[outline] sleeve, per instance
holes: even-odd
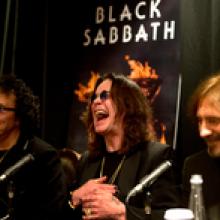
[[[52,151],[47,151],[41,154],[38,159],[37,163],[39,164],[40,170],[41,170],[39,174],[41,179],[39,187],[41,187],[41,192],[40,192],[42,200],[40,205],[39,203],[39,205],[44,213],[44,215],[43,219],[50,220],[57,220],[62,219],[62,216],[64,211],[64,207],[67,202],[67,185],[65,181],[65,178],[61,163],[56,151],[50,150]],[[39,215],[38,218],[35,219],[39,219]]]
[[[180,196],[180,188],[177,184],[176,178],[175,178],[173,166],[172,166],[158,177],[151,186],[146,189],[132,202],[127,207],[127,220],[146,219],[150,218],[156,220],[164,220],[164,212],[169,208],[181,207]],[[173,160],[173,152],[172,148],[168,146],[166,147],[162,145],[151,146],[153,149],[142,154],[141,162],[143,167],[142,171],[146,170],[150,171],[146,173],[152,172],[155,169],[163,162],[166,160]],[[149,215],[144,212],[148,210],[150,213]],[[136,207],[139,202],[140,207]],[[141,202],[143,206],[142,208],[140,202]],[[141,180],[141,177],[138,179]]]
[[[26,190],[29,196],[26,199],[27,203],[29,199],[31,200],[28,204],[29,210],[27,211],[28,215],[31,215],[31,220],[40,220],[38,219],[47,220],[61,220],[64,213],[64,208],[67,202],[67,185],[65,180],[65,176],[63,168],[57,151],[55,148],[44,141],[38,138],[34,138],[30,141],[29,150],[33,155],[35,159],[33,165],[30,170],[30,177],[29,175],[30,183]]]
[[[70,194],[69,192],[67,204],[65,208],[65,218],[63,218],[64,220],[81,219],[82,217],[82,206],[80,205],[75,208],[72,207],[68,204],[70,200]],[[88,158],[88,153],[86,150],[81,156],[77,164],[76,169],[76,180],[74,184],[70,187],[70,191],[72,191],[78,188],[79,186],[79,179],[80,181],[82,171]]]

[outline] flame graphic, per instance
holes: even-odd
[[[143,93],[147,98],[151,104],[153,103],[156,98],[159,94],[161,89],[161,80],[156,72],[156,70],[150,67],[148,63],[149,62],[146,62],[143,64],[140,62],[133,59],[130,59],[130,56],[126,54],[125,59],[130,67],[131,71],[130,75],[127,77],[135,81],[141,88]]]
[[[96,73],[92,71],[91,73],[91,77],[87,84],[87,86],[85,86],[80,83],[78,84],[79,88],[79,89],[74,91],[75,94],[77,95],[80,102],[87,102],[89,97],[89,96],[94,89],[95,84],[97,80],[100,76],[99,73]]]
[[[129,55],[126,55],[125,58],[126,61],[127,59],[128,65],[129,65],[131,70],[132,70],[129,76],[128,77],[132,79],[141,78],[145,78],[158,79],[159,77],[159,75],[157,75],[156,71],[149,66],[148,62],[145,62],[144,65],[140,62],[132,59],[131,60]]]
[[[165,124],[161,123],[161,132],[160,143],[166,144],[166,137],[165,136],[166,128]]]

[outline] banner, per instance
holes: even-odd
[[[85,128],[80,118],[82,113],[86,107],[88,97],[93,88],[96,79],[102,74],[111,72],[123,74],[135,81],[140,85],[144,94],[151,104],[154,111],[155,121],[155,126],[158,138],[160,142],[169,144],[175,149],[176,141],[178,112],[181,84],[181,79],[179,69],[179,55],[180,51],[179,44],[179,1],[175,0],[150,0],[146,1],[126,0],[116,0],[112,1],[100,0],[96,1],[82,2],[78,9],[81,13],[77,19],[78,25],[74,27],[77,33],[75,37],[77,51],[80,51],[74,61],[74,65],[73,100],[72,109],[70,115],[69,130],[67,144],[71,147],[80,152],[85,150],[87,146],[87,136]]]

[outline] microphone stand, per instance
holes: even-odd
[[[148,189],[146,192],[146,196],[145,201],[144,208],[146,216],[146,219],[149,220],[151,219],[151,205],[152,199],[150,190]]]
[[[3,174],[0,175],[0,183],[6,181],[7,181],[7,179],[19,169],[23,166],[30,162],[34,160],[34,158],[32,154],[28,154],[23,157],[23,158],[18,161],[12,166],[7,169],[6,170]],[[7,184],[7,188],[8,206],[8,214],[4,217],[4,220],[9,220],[7,219],[13,220],[14,218],[14,199],[15,189],[14,182],[10,179],[8,183]],[[0,219],[1,220],[3,220],[3,219]]]
[[[8,184],[7,190],[8,189],[7,193],[8,197],[8,212],[9,218],[6,219],[13,220],[14,209],[13,207],[15,206],[13,206],[15,190],[14,182],[11,179]]]
[[[146,191],[146,196],[144,202],[144,211],[146,218],[144,219],[148,220],[151,220],[152,208],[151,206],[152,202],[152,198],[150,189],[150,185],[149,187],[147,187],[145,191]],[[128,197],[125,202],[128,204],[129,204],[130,197]],[[141,219],[141,218],[134,213],[133,213],[135,216]],[[130,211],[132,211],[131,209]]]

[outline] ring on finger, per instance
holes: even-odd
[[[92,209],[91,208],[88,208],[84,209],[84,212],[86,216],[90,216],[92,213]]]

